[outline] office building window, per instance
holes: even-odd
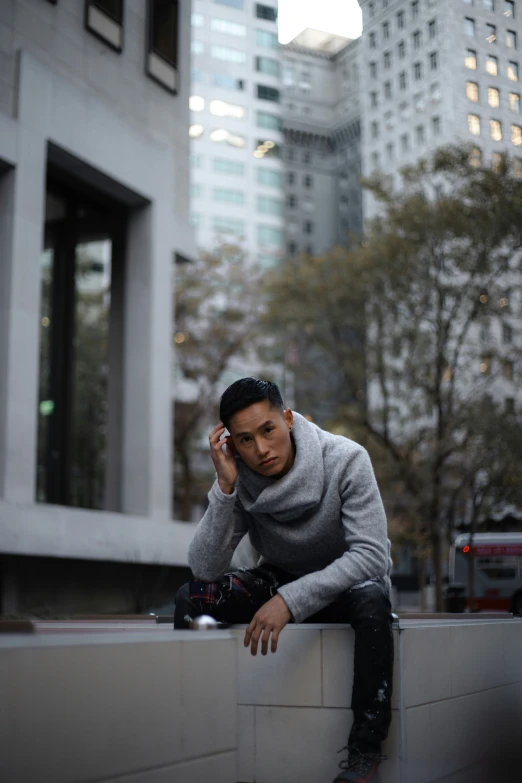
[[[382,26],[383,40],[388,40],[390,36],[390,29],[389,22],[385,21]]]
[[[519,67],[517,62],[510,61],[508,64],[507,73],[509,79],[518,82],[519,80]]]
[[[254,149],[253,156],[257,158],[281,158],[281,146],[272,140],[257,140],[256,145]]]
[[[485,10],[492,12],[496,11],[495,10],[495,0],[483,0],[483,3]]]
[[[376,48],[376,36],[375,32],[371,32],[369,35],[369,47],[372,49]]]
[[[245,196],[243,191],[220,188],[213,188],[213,199],[214,201],[232,204],[239,206],[243,206],[245,203]]]
[[[372,169],[373,171],[378,170],[380,165],[380,160],[379,155],[377,152],[373,152],[371,156],[371,161]]]
[[[502,340],[503,344],[507,345],[512,344],[513,340],[513,330],[510,324],[503,324],[502,331]]]
[[[204,51],[205,47],[203,42],[196,39],[192,39],[191,42],[191,53],[194,54],[199,55],[204,53]]]
[[[228,47],[213,45],[210,52],[212,57],[227,62],[240,64],[245,63],[247,59],[246,54],[243,50]]]
[[[305,220],[303,225],[303,229],[305,234],[312,234],[314,226],[313,227],[313,222],[309,220]]]
[[[178,84],[178,28],[179,0],[148,0],[148,43],[147,72],[149,76],[171,92],[177,92]]]
[[[386,153],[388,162],[390,162],[394,160],[395,154],[395,148],[393,142],[388,142],[386,146]]]
[[[297,206],[297,196],[293,194],[289,194],[287,198],[287,206],[290,208],[296,208]]]
[[[191,81],[194,83],[200,83],[204,81],[204,74],[202,70],[197,68],[192,68],[191,71]]]
[[[397,25],[398,29],[403,29],[405,25],[405,15],[403,11],[401,11],[397,13]]]
[[[288,254],[291,255],[295,255],[297,251],[297,246],[295,242],[291,241],[292,242],[289,242],[287,246]]]
[[[245,225],[244,221],[226,216],[215,216],[213,220],[213,228],[216,233],[220,233],[229,234],[237,236],[244,236],[245,232]]]
[[[401,146],[401,150],[406,153],[409,149],[409,136],[407,133],[401,135],[400,140]]]
[[[371,138],[376,140],[379,136],[379,126],[377,122],[373,121],[371,124]]]
[[[496,43],[497,38],[496,29],[496,25],[488,24],[486,24],[486,41],[489,43]]]
[[[522,129],[520,126],[512,124],[511,127],[511,140],[514,146],[522,146]]]
[[[415,80],[420,80],[422,77],[422,63],[418,62],[416,63],[415,63],[413,67],[414,77]]]
[[[243,176],[245,173],[245,165],[241,162],[224,158],[213,158],[213,169],[215,173],[224,174],[235,176]]]
[[[280,65],[279,61],[274,59],[260,56],[256,56],[255,61],[256,71],[277,77],[280,77]]]
[[[515,14],[515,5],[514,0],[504,0],[504,16],[508,17],[509,18],[514,18]]]
[[[210,140],[216,143],[221,143],[229,145],[236,148],[244,148],[246,145],[246,137],[233,133],[223,128],[216,128],[210,134]]]
[[[190,111],[195,112],[203,111],[205,108],[205,100],[202,96],[192,95],[189,99],[189,107]]]
[[[509,48],[516,49],[517,47],[517,35],[515,31],[508,30],[506,34],[506,46]]]
[[[498,60],[496,56],[488,55],[486,59],[486,69],[487,73],[494,76],[498,75]]]
[[[495,172],[499,172],[501,167],[502,159],[502,155],[498,152],[493,152],[492,155],[492,168]]]
[[[282,200],[276,198],[265,196],[257,196],[257,210],[259,213],[280,216],[284,214],[284,205]]]
[[[236,8],[241,9],[243,9],[244,5],[244,0],[214,0],[215,3],[222,5]]]
[[[475,168],[479,168],[482,164],[482,150],[478,147],[473,147],[473,148],[470,154],[469,162],[471,166]]]
[[[403,59],[405,56],[405,45],[404,41],[402,41],[398,43],[398,53],[399,59]]]
[[[305,175],[303,179],[303,183],[305,188],[309,189],[313,187],[313,179],[311,175]]]
[[[389,69],[391,65],[391,53],[388,51],[386,51],[383,56],[384,63],[384,67],[385,69]]]
[[[220,87],[226,89],[239,91],[243,91],[245,88],[245,81],[241,79],[236,78],[227,74],[214,73],[212,76],[212,85]]]
[[[231,117],[235,119],[243,119],[247,113],[243,106],[220,100],[211,100],[209,106],[210,113],[215,116],[224,117]]]
[[[412,18],[414,19],[418,17],[419,9],[419,0],[413,0],[411,3],[411,8]]]
[[[502,128],[500,120],[491,119],[489,122],[490,126],[490,136],[492,140],[496,141],[500,141],[502,138]]]
[[[260,127],[280,131],[282,130],[282,120],[280,116],[275,115],[264,112],[258,111],[256,114],[257,126]]]
[[[270,187],[281,188],[283,185],[283,176],[282,172],[261,166],[257,168],[257,184]],[[292,174],[292,172],[288,172],[288,174]]]
[[[277,49],[279,45],[277,34],[267,31],[258,29],[256,32],[256,45],[260,47],[266,48]]]
[[[399,88],[402,90],[406,89],[407,82],[406,73],[405,71],[401,71],[399,75]]]
[[[264,85],[257,85],[257,98],[263,100],[274,102],[280,102],[280,92],[278,89]]]
[[[473,37],[475,36],[475,23],[474,19],[467,17],[464,20],[464,31],[465,35]]]
[[[373,108],[377,107],[378,103],[378,93],[374,91],[370,93],[371,105],[372,109]]]
[[[496,108],[500,106],[500,92],[498,88],[488,87],[488,105],[492,107]]]
[[[468,69],[475,70],[477,69],[477,58],[476,51],[468,49],[466,55],[465,60],[465,64]]]
[[[203,166],[203,158],[201,155],[195,154],[191,154],[190,157],[190,166],[195,169],[198,168],[202,168]]]
[[[428,27],[429,37],[430,39],[434,39],[436,37],[437,33],[437,29],[436,20],[434,19],[428,23]]]
[[[425,137],[424,126],[421,125],[416,127],[416,140],[418,145],[422,145],[424,143]]]
[[[468,81],[466,84],[466,96],[470,101],[475,102],[479,102],[479,88],[478,84],[474,82]]]
[[[413,43],[414,49],[419,49],[421,46],[422,41],[421,36],[421,32],[422,31],[418,30],[413,33]]]
[[[193,139],[197,139],[202,137],[204,133],[204,126],[200,124],[193,124],[189,126],[189,137]]]
[[[432,127],[433,135],[439,135],[441,131],[441,122],[440,117],[437,116],[432,118]]]
[[[503,360],[502,365],[503,375],[506,380],[513,380],[514,374],[514,365],[513,361],[509,360]]]
[[[123,0],[86,0],[85,15],[85,19],[86,29],[117,51],[121,52],[123,48]]]
[[[307,151],[303,153],[302,159],[304,164],[309,166],[312,162],[312,157],[311,152]]]
[[[511,111],[516,113],[520,113],[520,95],[515,93],[509,93],[509,106]]]
[[[263,19],[268,21],[277,22],[277,8],[257,3],[256,6],[256,18]]]
[[[388,81],[384,83],[384,93],[385,99],[391,99],[392,95],[392,88],[391,83],[392,82]]]
[[[202,197],[203,193],[203,187],[201,184],[193,183],[190,186],[190,194],[191,198],[198,198]]]
[[[245,25],[227,20],[216,18],[211,19],[211,30],[214,31],[238,37],[242,37],[246,36],[247,29]]]
[[[192,13],[191,18],[191,25],[195,27],[200,27],[204,26],[204,18],[203,14],[197,13]]]
[[[433,103],[437,103],[440,101],[441,95],[440,84],[438,83],[432,83],[430,86],[430,96]]]
[[[375,62],[370,62],[369,66],[370,68],[370,76],[374,78],[377,76],[377,63]]]
[[[264,225],[257,225],[257,237],[258,243],[263,244],[277,245],[282,246],[284,241],[284,233],[282,229]]]
[[[434,52],[430,53],[430,67],[431,71],[436,71],[438,68],[438,52]]]
[[[480,118],[476,115],[472,114],[468,114],[468,126],[469,132],[473,135],[480,135]]]
[[[373,18],[375,14],[375,5],[373,1],[371,2],[370,2],[368,7],[369,13],[370,18]]]

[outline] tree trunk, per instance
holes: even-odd
[[[477,510],[474,504],[470,525],[470,529],[468,545],[469,545],[468,574],[468,596],[469,612],[476,612],[475,601],[475,567],[473,547],[474,537],[476,530],[477,515]]]
[[[435,585],[436,611],[441,613],[443,610],[443,593],[442,570],[442,542],[440,533],[438,529],[434,529],[434,525],[438,525],[438,519],[432,521],[432,528],[430,537],[431,543],[433,563],[434,567]]]
[[[193,476],[192,463],[189,453],[183,449],[177,449],[178,454],[182,471],[182,487],[180,509],[180,516],[182,521],[191,521],[192,499]]]

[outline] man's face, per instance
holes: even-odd
[[[249,468],[263,475],[278,478],[284,476],[292,467],[294,460],[294,451],[290,433],[293,419],[291,410],[282,411],[272,408],[267,400],[250,406],[232,416],[228,428],[233,440],[234,447]]]

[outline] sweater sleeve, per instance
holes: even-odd
[[[222,492],[216,479],[209,493],[209,505],[197,528],[189,547],[188,556],[189,565],[196,579],[204,581],[215,581],[222,577],[228,568],[234,551],[241,539],[248,531],[248,521],[245,513],[239,503],[236,490],[229,495]]]
[[[369,456],[365,449],[361,447],[351,455],[340,479],[341,519],[347,550],[344,554],[322,570],[308,574],[282,587],[278,591],[286,602],[295,622],[300,622],[328,605],[356,583],[388,574],[390,567],[386,516]]]

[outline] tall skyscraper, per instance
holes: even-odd
[[[199,247],[211,252],[223,241],[241,246],[249,261],[255,261],[267,267],[277,263],[284,251],[283,212],[283,191],[280,47],[277,32],[277,2],[257,3],[247,0],[194,0],[192,19],[192,77],[190,98],[192,171],[191,213]]]

